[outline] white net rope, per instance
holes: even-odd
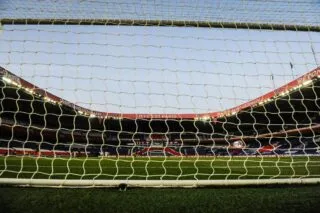
[[[81,1],[75,6],[55,1],[34,1],[37,5],[21,1],[4,1],[1,7],[0,61],[0,179],[57,180],[157,180],[177,181],[190,180],[190,184],[205,180],[260,180],[304,178],[320,178],[319,94],[320,90],[320,71],[319,66],[320,48],[319,19],[314,14],[318,6],[311,1],[271,1],[267,2],[249,1],[242,5],[204,1],[192,5],[186,1],[143,2]],[[153,20],[149,27],[131,20]],[[230,28],[230,23],[245,23],[239,28]],[[195,25],[206,21],[213,21],[204,27]],[[256,15],[261,7],[267,8],[261,16]],[[161,26],[164,20],[172,20],[168,26]],[[182,21],[190,21],[192,27]],[[303,18],[295,19],[303,13]],[[89,14],[85,21],[84,14]],[[72,19],[71,25],[66,22]]]

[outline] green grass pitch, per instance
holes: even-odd
[[[120,191],[116,188],[88,188],[84,189],[56,188],[29,188],[6,186],[0,186],[0,202],[1,212],[119,212],[168,212],[186,212],[217,212],[221,213],[226,212],[256,212],[260,213],[269,212],[318,212],[320,205],[320,185],[276,185],[278,186],[224,187],[183,189],[185,188],[162,189],[146,188],[129,188],[125,191]],[[160,157],[143,158],[139,157],[81,158],[45,158],[14,156],[0,157],[0,178],[10,177],[15,178],[34,178],[107,179],[224,179],[314,177],[320,177],[320,157],[233,157],[200,157],[196,158]]]
[[[157,180],[166,179],[170,180],[199,179],[211,180],[218,179],[246,179],[269,178],[288,178],[311,177],[320,177],[320,156],[316,156],[310,157],[306,156],[294,157],[269,157],[265,156],[249,157],[160,157],[135,157],[83,158],[55,158],[16,156],[0,157],[0,178],[8,177],[15,178],[74,179],[128,179]]]
[[[199,188],[185,189],[181,188],[173,189],[162,189],[146,188],[129,189],[126,191],[120,191],[116,189],[94,188],[78,189],[58,188],[22,188],[0,187],[0,211],[6,213],[32,213],[55,213],[57,212],[62,213],[66,212],[85,213],[91,212],[116,213],[120,212],[129,213],[164,213],[234,213],[271,213],[314,213],[319,212],[320,204],[320,185],[275,187],[271,188],[266,187],[214,188]]]

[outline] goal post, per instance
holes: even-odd
[[[132,13],[133,8],[138,9],[139,3],[120,4],[117,8],[99,1],[90,1],[91,9],[83,2],[70,10],[70,14],[46,8],[46,14],[41,13],[46,5],[33,6],[26,3],[15,8],[21,15],[15,13],[12,5],[0,6],[4,12],[0,17],[0,184],[48,187],[179,187],[230,186],[279,184],[320,184],[320,63],[320,24],[307,18],[297,23],[289,14],[291,6],[274,3],[282,8],[283,20],[275,20],[270,11],[259,18],[248,19],[247,13],[256,14],[253,8],[261,8],[260,2],[246,8],[238,5],[238,12],[228,3],[224,9],[226,18],[201,16],[193,5],[150,4],[146,13],[153,16],[141,17],[139,13]],[[205,4],[198,6],[204,9],[221,11],[221,6]],[[235,20],[232,15],[232,11],[244,15]],[[172,11],[168,6],[175,8],[175,15],[167,16]],[[120,8],[124,9],[118,18],[116,11]],[[103,12],[111,11],[111,15],[106,18]],[[153,7],[162,13],[151,13]]]

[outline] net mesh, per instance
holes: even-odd
[[[320,51],[319,18],[315,14],[320,6],[313,1],[241,1],[198,1],[192,4],[187,1],[142,2],[138,1],[78,1],[74,2],[48,1],[16,1],[0,3],[2,25],[0,37],[0,119],[1,130],[0,145],[0,179],[112,180],[219,180],[303,178],[320,178],[319,101],[318,97],[320,82],[319,55]]]
[[[318,14],[320,7],[316,1],[312,0],[303,0],[281,1],[282,0],[268,1],[246,0],[244,1],[212,0],[199,0],[191,2],[187,0],[178,0],[172,1],[168,0],[156,1],[140,1],[136,0],[130,1],[123,0],[115,1],[103,1],[93,0],[83,1],[79,0],[75,1],[69,1],[57,0],[53,1],[47,0],[32,0],[28,1],[18,0],[4,0],[0,6],[2,18],[29,18],[42,19],[46,18],[57,19],[81,19],[82,21],[88,19],[103,19],[126,20],[154,20],[203,21],[229,22],[246,23],[264,23],[287,24],[300,24],[310,26],[318,26],[320,21]]]

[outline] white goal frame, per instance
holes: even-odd
[[[39,186],[44,187],[118,187],[122,185],[126,187],[196,187],[219,186],[236,186],[286,184],[320,184],[320,178],[295,178],[265,179],[259,178],[255,179],[219,180],[124,180],[101,180],[55,179],[34,179],[12,178],[0,178],[0,184],[7,185],[5,184],[13,185],[37,187]],[[320,26],[314,26],[294,25],[242,23],[216,22],[177,21],[167,21],[123,20],[100,20],[54,19],[0,19],[0,31],[2,25],[20,25],[30,24],[43,25],[51,24],[60,25],[78,25],[79,23],[82,25],[114,25],[137,26],[164,26],[187,27],[200,27],[219,28],[252,29],[282,30],[301,31],[309,31],[320,32]],[[224,111],[226,115],[238,112],[247,107],[260,104],[260,102],[264,100],[258,98],[243,106]],[[301,77],[301,84],[311,79],[311,77],[307,75]],[[206,114],[199,116],[199,119],[206,116]],[[319,72],[320,72],[320,68],[314,69]],[[279,90],[278,93],[284,92]]]

